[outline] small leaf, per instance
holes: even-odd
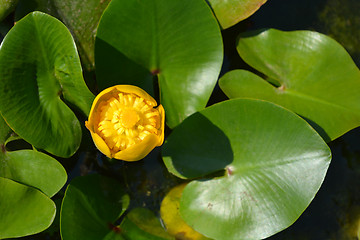
[[[64,185],[67,179],[67,173],[60,163],[51,157],[43,153],[31,150],[19,150],[19,151],[0,153],[0,176],[6,178],[10,179],[29,186],[39,189],[49,197],[51,197],[57,193]]]
[[[167,124],[172,128],[179,124],[184,118],[205,107],[215,85],[221,68],[223,57],[222,41],[219,27],[209,8],[203,0],[175,0],[171,1],[155,0],[144,1],[130,0],[125,1],[113,0],[105,11],[99,24],[95,46],[95,59],[97,79],[103,87],[108,81],[112,83],[137,85],[150,93],[153,85],[150,74],[158,77],[160,88],[160,95],[161,103],[165,108]]]
[[[20,237],[37,233],[42,231],[49,227],[53,221],[55,216],[56,210],[55,204],[45,195],[39,191],[31,187],[26,186],[5,178],[0,177],[0,217],[1,221],[0,228],[0,239]]]
[[[170,171],[181,177],[196,177],[193,169],[207,168],[208,164],[218,167],[208,168],[208,174],[214,173],[217,177],[195,180],[189,183],[183,191],[180,203],[180,214],[187,224],[197,231],[208,237],[219,240],[262,239],[270,236],[288,227],[297,219],[310,203],[319,189],[323,181],[331,159],[331,152],[326,144],[313,128],[295,114],[277,105],[263,101],[247,99],[235,99],[216,104],[201,111],[189,117],[172,132],[164,146],[163,159],[167,166],[171,166]],[[205,149],[209,150],[215,147],[218,151],[222,152],[219,146],[226,136],[228,144],[223,145],[226,157],[217,156],[209,159],[199,158]],[[219,131],[223,131],[218,143],[213,140],[218,138]],[[197,176],[207,175],[204,171]],[[197,137],[202,134],[207,137]],[[180,162],[186,161],[187,165]]]
[[[360,76],[360,72],[349,55],[343,47],[332,39],[319,33],[308,31],[301,31],[285,32],[273,29],[241,34],[237,45],[237,49],[241,57],[251,66],[265,75],[266,81],[257,75],[241,70],[235,70],[224,75],[220,80],[220,88],[231,98],[255,98],[270,101],[283,106],[297,113],[309,122],[320,134],[327,141],[334,140],[348,131],[360,125]]]
[[[50,16],[39,12],[33,12],[18,22],[9,32],[3,41],[0,50],[0,96],[0,112],[10,127],[21,137],[36,147],[61,157],[69,157],[78,149],[81,139],[81,130],[80,125],[75,115],[61,99],[61,97],[78,107],[87,115],[94,97],[83,81],[80,63],[73,40],[68,30],[61,22]]]
[[[121,240],[124,238],[119,234],[120,229],[114,222],[122,215],[129,205],[129,200],[128,195],[125,195],[121,188],[120,184],[115,180],[98,175],[89,175],[84,177],[78,177],[72,181],[66,190],[62,205],[60,218],[61,234],[63,240],[71,240],[88,239],[86,240],[117,239]]]
[[[255,12],[267,1],[265,0],[226,0],[228,1],[220,0],[208,0],[208,1],[216,16],[219,22],[223,29],[228,28],[245,19],[252,15]]]

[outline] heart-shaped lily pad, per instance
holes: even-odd
[[[0,177],[0,217],[1,221],[0,228],[0,239],[20,237],[37,233],[43,231],[52,224],[56,211],[55,203],[44,194],[34,188],[26,186],[6,178]]]
[[[38,148],[43,149],[55,155],[63,157],[69,157],[78,149],[81,139],[81,128],[76,116],[62,100],[61,97],[78,107],[86,114],[88,114],[94,97],[83,82],[81,66],[74,42],[69,31],[60,21],[48,15],[38,12],[33,12],[22,19],[9,31],[2,43],[0,50],[0,110],[1,114],[12,129],[25,140]]]
[[[123,192],[119,183],[112,179],[98,175],[90,175],[82,177],[78,177],[71,182],[66,191],[61,210],[60,223],[61,235],[63,240],[70,240],[86,239],[88,240],[115,239],[124,240],[121,234],[121,229],[116,224],[117,219],[122,215],[129,205],[129,197]]]
[[[223,56],[222,41],[219,27],[208,5],[202,0],[174,0],[170,1],[156,0],[143,1],[131,0],[124,1],[120,0],[112,0],[102,17],[98,28],[95,46],[95,58],[97,81],[110,82],[120,84],[135,84],[150,92],[148,88],[153,86],[153,82],[149,78],[150,73],[158,76],[161,102],[165,109],[167,122],[170,127],[174,127],[191,114],[205,107],[215,85],[221,68]]]
[[[255,12],[267,1],[265,0],[226,0],[228,1],[220,0],[208,0],[208,1],[216,16],[219,22],[223,29],[228,28],[245,19],[252,15]]]
[[[175,175],[182,177],[190,176],[195,178],[194,170],[211,165],[220,167],[209,169],[208,175],[213,171],[217,177],[209,179],[195,180],[189,183],[183,191],[180,204],[180,213],[182,217],[192,228],[208,237],[219,240],[260,239],[265,238],[288,227],[296,220],[309,204],[322,184],[331,159],[331,153],[327,145],[314,129],[309,126],[307,122],[295,114],[277,105],[263,101],[247,99],[235,99],[216,104],[189,117],[172,132],[165,144],[163,154],[164,162]],[[224,150],[228,156],[233,156],[231,161],[218,155],[217,159],[213,158],[206,159],[200,157],[205,149],[218,148],[217,143],[212,139],[217,139],[218,131],[223,131],[223,137],[227,137],[230,147],[226,146]],[[206,134],[208,140],[197,141],[199,134]],[[188,166],[183,165],[180,161],[188,161]],[[208,136],[209,132],[214,134],[213,138]],[[202,176],[206,172],[199,172],[198,176]],[[221,169],[221,160],[223,164]]]
[[[307,120],[320,134],[327,141],[335,139],[350,130],[360,125],[360,71],[344,48],[334,40],[319,33],[308,31],[301,31],[285,32],[272,29],[241,34],[237,45],[237,49],[241,57],[251,66],[265,75],[267,81],[256,75],[243,70],[235,70],[224,75],[220,81],[220,87],[230,98],[247,97],[267,100],[281,105],[295,112]]]

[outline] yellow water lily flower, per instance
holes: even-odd
[[[165,115],[164,108],[160,104],[156,109],[157,103],[147,92],[138,87],[130,85],[118,85],[103,90],[95,99],[92,105],[88,121],[85,122],[85,125],[89,130],[96,146],[100,151],[108,157],[128,161],[136,161],[142,159],[156,147],[161,145],[164,140],[164,125]]]

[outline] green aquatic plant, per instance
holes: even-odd
[[[360,71],[342,46],[328,36],[312,31],[285,31],[266,29],[237,32],[236,53],[248,65],[247,69],[227,70],[222,31],[251,16],[265,1],[172,0],[122,1],[85,0],[80,4],[73,0],[60,1],[20,0],[14,13],[7,18],[16,18],[16,23],[4,36],[0,48],[0,239],[21,237],[43,232],[54,222],[63,240],[136,239],[214,239],[218,240],[265,239],[291,226],[310,204],[322,185],[331,161],[331,150],[327,144],[360,125]],[[68,162],[80,163],[86,154],[96,167],[94,173],[69,171]],[[156,163],[151,174],[141,174],[141,164]],[[151,207],[138,199],[141,194],[155,201]],[[14,9],[16,0],[11,7],[0,5],[4,17]],[[17,141],[27,142],[29,149],[11,147]],[[213,97],[216,91],[222,91],[228,96],[225,100]],[[53,201],[61,199],[62,205],[57,207]],[[136,162],[115,161],[111,158]],[[137,171],[128,171],[131,165]]]

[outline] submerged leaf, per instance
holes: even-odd
[[[0,22],[10,14],[15,8],[19,0],[0,0]]]

